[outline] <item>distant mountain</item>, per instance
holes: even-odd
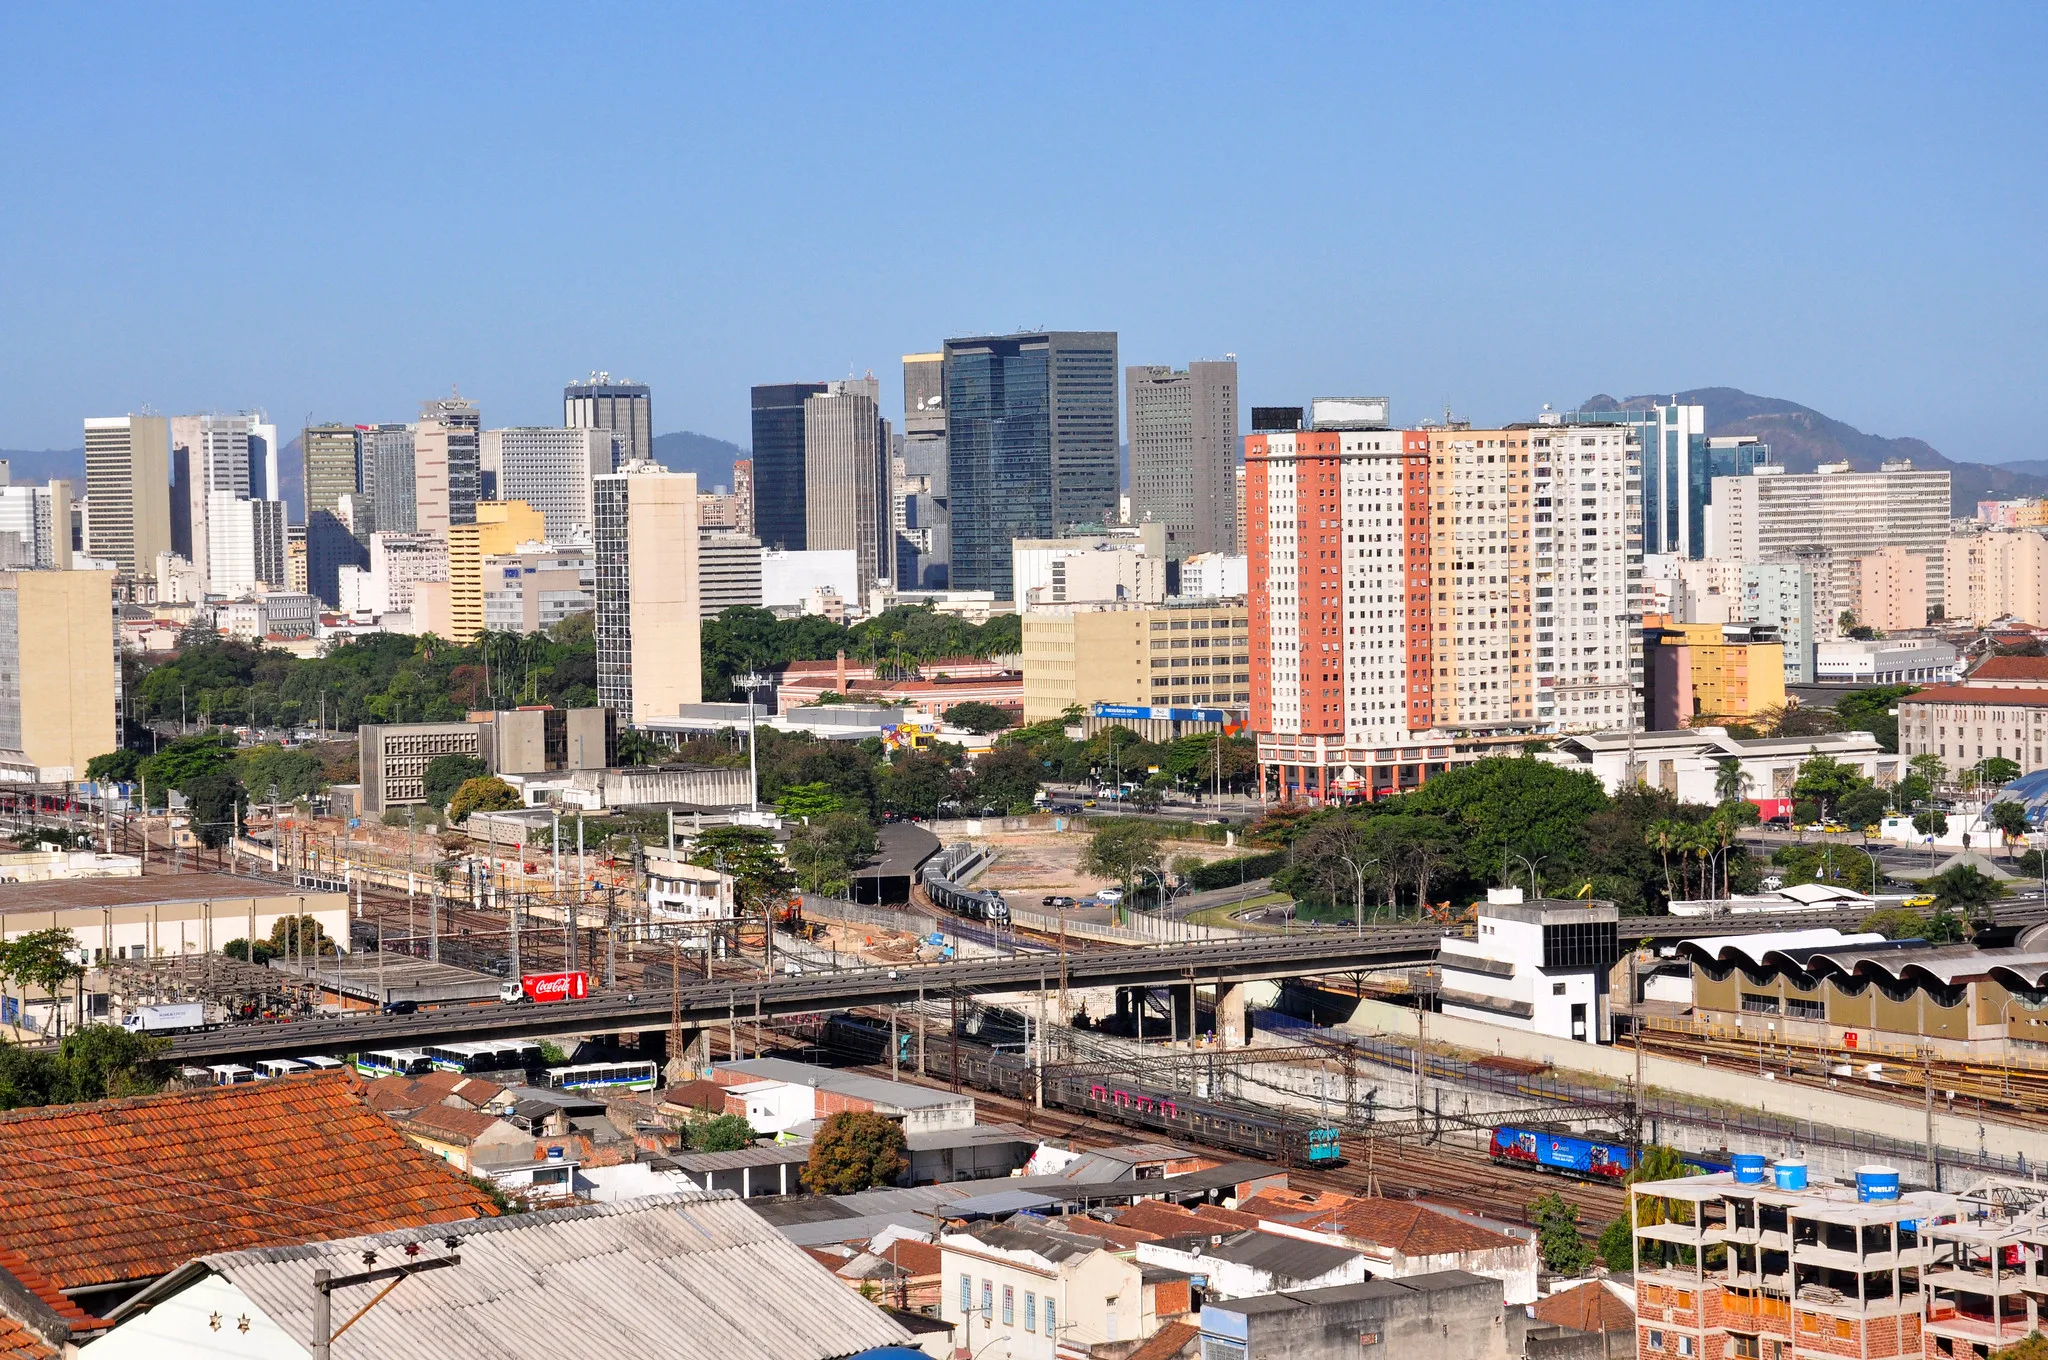
[[[1756,396],[1734,388],[1715,387],[1677,392],[1676,402],[1705,406],[1708,432],[1713,435],[1754,435],[1768,442],[1789,472],[1811,472],[1820,463],[1846,461],[1858,471],[1876,471],[1885,460],[1907,458],[1916,468],[1951,471],[1951,511],[1957,515],[1972,515],[1979,500],[2048,495],[2048,461],[1995,465],[1952,461],[1920,438],[1871,435],[1802,405],[1781,399]],[[1674,399],[1668,394],[1635,396],[1619,401],[1603,393],[1585,401],[1582,410],[1640,410]]]
[[[8,462],[9,478],[15,484],[43,483],[57,477],[82,483],[84,476],[84,451],[82,447],[68,450],[0,450],[0,458]],[[75,488],[73,494],[83,494]]]
[[[653,439],[653,458],[673,472],[689,472],[698,475],[700,491],[708,492],[721,485],[730,490],[733,482],[733,464],[735,460],[749,457],[749,450],[735,443],[699,433],[683,431],[657,435]]]

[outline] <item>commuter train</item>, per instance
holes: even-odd
[[[933,904],[950,913],[972,920],[1006,923],[1010,920],[1010,910],[1001,893],[993,890],[977,890],[954,881],[949,875],[976,861],[981,852],[964,843],[950,846],[936,855],[919,870],[919,878]]]
[[[1500,1125],[1493,1130],[1488,1155],[1496,1164],[1520,1166],[1575,1178],[1616,1183],[1623,1181],[1635,1167],[1632,1149],[1613,1138],[1575,1134],[1557,1125]],[[1682,1154],[1684,1165],[1698,1172],[1726,1172],[1733,1166],[1726,1152],[1695,1152]]]
[[[1343,1152],[1338,1128],[1302,1115],[1158,1091],[1119,1077],[1055,1072],[1044,1078],[1043,1099],[1046,1106],[1090,1115],[1298,1167],[1334,1166],[1342,1161]],[[1021,1100],[1032,1100],[1035,1074],[1025,1057],[941,1033],[927,1037],[926,1075],[959,1083]],[[844,1055],[871,1062],[887,1053],[886,1026],[878,1041],[873,1022],[844,1015],[826,1024],[824,1046]],[[914,1063],[915,1051],[898,1035],[900,1060]]]

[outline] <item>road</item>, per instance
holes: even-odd
[[[215,1063],[267,1056],[355,1052],[460,1040],[664,1028],[677,1013],[686,1028],[697,1029],[745,1018],[906,1003],[924,997],[1011,991],[1058,985],[1060,960],[1042,955],[693,984],[682,988],[679,1003],[669,990],[603,995],[572,1002],[454,1007],[401,1016],[365,1016],[240,1026],[176,1039],[168,1056],[175,1062]],[[1065,964],[1069,987],[1261,980],[1431,962],[1435,957],[1439,928],[1406,928],[1353,937],[1243,939],[1070,954]]]

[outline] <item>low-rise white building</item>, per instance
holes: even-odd
[[[1445,936],[1439,950],[1441,1008],[1443,1014],[1537,1032],[1576,1042],[1605,1043],[1611,1038],[1607,975],[1618,957],[1618,908],[1611,902],[1539,899],[1528,903],[1519,888],[1489,889],[1487,902],[1478,908],[1475,937]]]
[[[1282,1235],[1254,1228],[1217,1238],[1206,1235],[1137,1243],[1136,1258],[1140,1263],[1165,1266],[1205,1280],[1205,1295],[1238,1298],[1259,1294],[1359,1283],[1371,1278],[1363,1252],[1303,1234]]]
[[[1864,778],[1887,787],[1904,774],[1904,756],[1884,752],[1876,737],[1868,732],[1841,732],[1794,738],[1743,740],[1732,737],[1724,727],[1706,727],[1628,734],[1610,731],[1561,737],[1538,759],[1595,775],[1610,794],[1636,779],[1691,803],[1713,804],[1721,801],[1717,788],[1721,760],[1732,758],[1740,762],[1745,797],[1755,800],[1789,798],[1801,764],[1818,754],[1856,768]],[[1628,768],[1632,757],[1635,765],[1632,781]]]
[[[1961,673],[1961,662],[1956,647],[1934,638],[1899,637],[1868,640],[1840,640],[1819,642],[1816,646],[1815,677],[1821,683],[1845,683],[1863,686],[1903,684],[1941,684],[1955,681]]]
[[[1054,1356],[1085,1355],[1095,1344],[1139,1339],[1146,1335],[1142,1270],[1139,1265],[1107,1249],[1098,1241],[1015,1220],[941,1234],[941,1319],[953,1325],[955,1343],[968,1355],[1003,1353],[1013,1360],[1054,1360]]]

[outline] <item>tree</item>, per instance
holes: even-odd
[[[160,1088],[165,1074],[164,1056],[171,1044],[162,1037],[130,1032],[119,1026],[98,1024],[79,1027],[65,1036],[55,1051],[30,1049],[15,1045],[0,1046],[0,1109],[89,1101],[147,1093]]]
[[[319,756],[302,747],[289,749],[273,744],[264,744],[241,751],[236,760],[241,781],[257,800],[291,802],[318,794],[327,783],[323,764]]]
[[[1741,760],[1737,757],[1725,757],[1717,760],[1714,786],[1716,799],[1724,803],[1731,802],[1744,797],[1747,789],[1753,781],[1743,770]]]
[[[253,963],[260,966],[266,964],[277,955],[272,945],[259,940],[254,946],[254,955],[252,959],[250,942],[245,938],[239,937],[228,941],[221,947],[224,956],[240,961]]]
[[[758,827],[731,826],[714,828],[697,837],[690,862],[700,867],[717,869],[735,879],[736,908],[743,914],[752,908],[766,917],[788,900],[795,888],[795,880],[772,834]]]
[[[1596,1249],[1600,1260],[1609,1271],[1617,1273],[1631,1272],[1635,1269],[1633,1235],[1628,1217],[1624,1214],[1611,1221],[1600,1235]]]
[[[485,762],[474,756],[452,753],[435,757],[426,767],[422,779],[423,801],[437,810],[445,809],[456,792],[467,782],[490,774]]]
[[[1144,873],[1160,873],[1162,830],[1157,825],[1133,821],[1114,821],[1095,830],[1081,857],[1079,867],[1086,873],[1116,880],[1128,896],[1135,881]]]
[[[829,1115],[815,1135],[812,1152],[803,1173],[803,1184],[813,1194],[850,1194],[893,1183],[908,1167],[907,1144],[901,1128],[895,1121],[874,1112],[841,1112]]]
[[[876,850],[877,838],[872,824],[855,812],[833,812],[792,828],[786,858],[798,881],[809,886],[810,891],[833,896],[847,895],[851,879]]]
[[[519,793],[507,782],[495,776],[483,776],[469,779],[459,786],[447,805],[447,814],[451,823],[462,823],[473,813],[512,810],[524,806]]]
[[[1918,835],[1939,838],[1948,835],[1949,825],[1946,814],[1939,810],[1929,809],[1913,814],[1912,825]]]
[[[1879,934],[1888,940],[1924,939],[1926,934],[1926,920],[1920,913],[1909,908],[1898,907],[1873,911],[1862,920],[1858,927],[1859,931]]]
[[[2024,805],[2009,798],[1991,803],[1986,812],[1986,817],[1993,829],[1999,832],[2006,844],[2008,859],[2012,858],[2012,847],[2015,842],[2023,842],[2031,829]]]
[[[136,777],[142,757],[138,752],[127,748],[120,749],[90,758],[86,768],[86,778],[96,781],[132,782]]]
[[[1019,745],[1003,744],[980,756],[973,763],[967,798],[975,807],[990,807],[1000,814],[1022,814],[1030,812],[1045,771],[1040,760],[1027,748]]]
[[[1875,888],[1870,858],[1861,848],[1827,841],[1819,843],[1780,846],[1772,855],[1772,862],[1785,886],[1818,883],[1847,888],[1860,893],[1871,893]]]
[[[1882,821],[1888,800],[1884,792],[1872,784],[1865,783],[1843,797],[1834,812],[1841,823],[1853,829],[1874,825]]]
[[[340,953],[316,917],[308,915],[279,917],[275,922],[267,944],[274,957],[313,958]],[[259,950],[265,946],[259,943]]]
[[[1948,769],[1940,757],[1930,752],[1924,752],[1912,757],[1908,762],[1908,769],[1932,788],[1937,788],[1948,781]]]
[[[51,997],[61,997],[72,981],[86,970],[75,960],[80,951],[77,941],[69,929],[45,928],[25,933],[13,941],[0,945],[0,975],[25,992],[32,989]],[[17,1010],[16,1029],[21,1024]]]
[[[1955,865],[1923,882],[1923,890],[1934,894],[1937,907],[1961,912],[1964,916],[1975,916],[1975,909],[2004,896],[2004,888],[1995,880],[1967,863]]]
[[[1795,800],[1812,800],[1821,804],[1825,815],[1835,815],[1841,800],[1866,783],[1858,769],[1827,756],[1813,753],[1802,763],[1792,789]]]
[[[2002,787],[2018,778],[2024,771],[2018,763],[2008,758],[1993,756],[1979,761],[1972,768],[1979,782],[1986,785]]]
[[[1836,701],[1834,708],[1842,729],[1846,731],[1868,731],[1877,739],[1884,751],[1893,753],[1897,751],[1897,719],[1893,712],[1900,700],[1916,692],[1917,687],[1908,685],[1894,685],[1858,690],[1845,695]]]
[[[192,831],[202,846],[217,850],[226,845],[241,831],[242,811],[247,797],[243,785],[226,769],[217,769],[198,776],[189,781],[184,791],[189,800]]]
[[[877,773],[878,799],[883,811],[918,820],[929,820],[937,816],[942,804],[959,800],[965,795],[968,775],[960,766],[959,747],[941,744],[925,750],[899,751],[891,763]]]
[[[745,1116],[734,1114],[723,1114],[691,1122],[686,1138],[690,1149],[696,1152],[721,1152],[738,1151],[750,1146],[756,1135]]]
[[[1581,1234],[1578,1208],[1568,1203],[1555,1191],[1547,1191],[1528,1206],[1529,1219],[1536,1227],[1539,1252],[1545,1269],[1559,1275],[1574,1276],[1584,1273],[1592,1264],[1593,1253]]]
[[[775,805],[779,815],[786,820],[799,820],[809,817],[820,817],[840,810],[844,804],[841,798],[832,792],[826,783],[820,781],[786,786],[777,797]]]
[[[148,786],[150,802],[155,807],[167,806],[169,791],[176,790],[190,798],[194,782],[206,776],[226,771],[232,765],[235,741],[231,735],[210,732],[176,739],[157,752],[140,760],[137,767],[137,777]]]
[[[944,715],[945,724],[976,734],[987,735],[1008,730],[1018,725],[1020,718],[1015,711],[979,701],[967,701],[952,706]]]

